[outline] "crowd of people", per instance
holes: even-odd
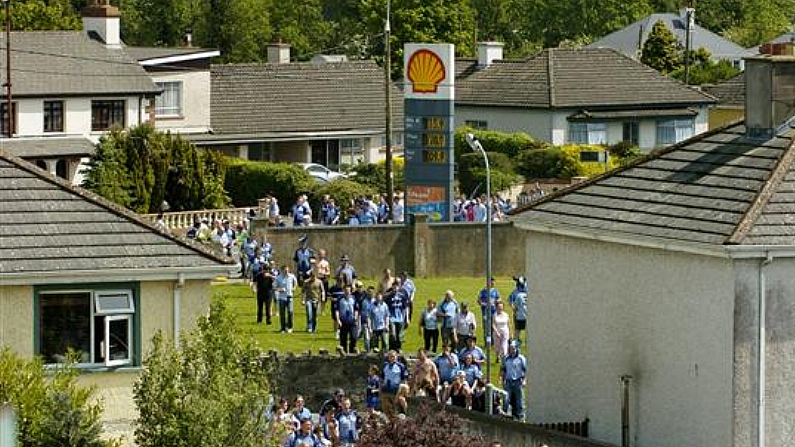
[[[378,224],[403,223],[405,207],[402,193],[395,193],[391,207],[386,196],[381,194],[370,197],[361,196],[353,199],[348,203],[339,203],[331,196],[325,194],[317,205],[311,204],[306,194],[299,195],[286,213],[286,218],[282,218],[282,211],[277,198],[270,196],[266,198],[269,223],[276,226],[342,225],[359,226]],[[453,220],[459,222],[483,222],[487,220],[487,206],[491,204],[492,219],[496,221],[504,220],[508,212],[514,208],[514,204],[497,194],[490,199],[483,195],[471,198],[462,196],[455,199],[453,205]]]
[[[320,316],[327,315],[331,319],[340,353],[372,352],[385,354],[384,366],[372,369],[367,381],[367,404],[370,412],[380,409],[387,415],[405,413],[407,397],[414,395],[429,396],[443,403],[486,412],[486,396],[489,379],[482,373],[487,356],[483,349],[492,349],[500,367],[500,384],[504,390],[494,394],[492,413],[508,415],[519,420],[524,419],[523,392],[527,367],[526,360],[520,352],[520,339],[526,327],[528,290],[527,281],[521,276],[515,277],[515,288],[504,301],[496,287],[482,288],[477,299],[482,318],[476,318],[466,302],[459,303],[453,290],[446,291],[438,303],[431,299],[415,310],[417,287],[406,271],[395,275],[386,267],[375,284],[366,287],[358,277],[349,257],[343,254],[333,267],[325,250],[309,248],[307,235],[301,235],[292,257],[292,263],[275,266],[270,246],[254,246],[247,271],[255,287],[257,299],[257,323],[274,324],[274,301],[278,310],[278,331],[291,334],[295,329],[294,304],[298,299],[306,309],[305,332],[316,333]],[[410,369],[403,356],[404,338],[413,319],[424,343]],[[477,345],[479,325],[486,344],[483,348]],[[513,318],[509,317],[506,306],[513,308]]]

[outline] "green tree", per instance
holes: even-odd
[[[140,213],[154,213],[160,210],[162,202],[167,201],[172,210],[189,210],[224,207],[228,200],[222,190],[225,167],[221,158],[215,154],[199,150],[194,145],[175,135],[158,132],[151,125],[145,124],[125,130],[116,129],[101,138],[91,159],[84,183],[85,187],[114,202]]]
[[[81,21],[79,17],[72,8],[69,2],[64,0],[58,0],[47,2],[40,0],[27,0],[23,2],[13,2],[11,5],[11,21],[13,30],[27,31],[44,30],[77,30],[81,29]],[[3,9],[0,15],[0,20],[5,20],[5,10]]]
[[[392,0],[391,5],[391,55],[393,79],[403,78],[403,44],[407,42],[451,43],[456,45],[457,56],[470,56],[473,50],[474,30],[474,16],[468,0]],[[383,36],[386,11],[386,0],[362,0],[360,8],[362,20],[366,23],[366,34],[372,36]],[[365,55],[383,63],[384,45],[383,38],[371,40]]]
[[[357,183],[368,186],[382,193],[386,193],[386,173],[385,162],[382,161],[377,163],[362,163],[357,165],[352,169],[355,173],[351,178]],[[399,190],[403,189],[404,181],[404,158],[393,158],[394,189]]]
[[[789,0],[761,0],[752,2],[744,2],[742,20],[737,24],[725,30],[725,35],[732,40],[742,46],[747,47],[754,46],[769,41],[792,28],[792,21],[795,16],[795,3]]]
[[[251,161],[237,159],[230,161],[225,178],[225,188],[235,206],[249,206],[267,195],[275,196],[281,205],[282,210],[288,209],[300,194],[311,192],[314,182],[306,171],[294,164]]]
[[[289,2],[278,1],[274,2],[270,10],[270,21],[272,28],[272,41],[280,40],[291,45],[292,52],[295,57],[302,60],[310,59],[314,55],[328,43],[327,37],[331,31],[331,23],[324,19],[322,0],[293,0]]]
[[[260,360],[263,354],[249,339],[238,335],[233,313],[227,308],[223,297],[215,296],[211,305],[209,315],[198,320],[196,329],[181,335],[179,349],[160,331],[152,339],[152,349],[146,356],[144,363],[146,367],[134,387],[133,396],[139,412],[135,430],[135,441],[139,447],[222,447],[226,446],[247,447],[271,447],[279,444],[276,434],[267,430],[266,407],[269,394],[268,371]]]
[[[190,0],[191,8],[194,13],[192,27],[197,45],[219,49],[221,53],[221,60],[228,63],[243,62],[253,62],[265,60],[267,55],[267,47],[271,33],[268,12],[269,0]]]
[[[459,160],[458,167],[458,176],[459,188],[461,191],[471,195],[476,190],[480,193],[485,193],[486,177],[485,164],[481,154],[477,153],[468,153],[462,155]],[[487,152],[490,165],[490,188],[493,193],[504,190],[518,183],[521,179],[514,173],[513,164],[509,157],[505,154],[497,152]]]
[[[77,386],[76,381],[77,370],[70,363],[60,366],[54,370],[45,370],[41,359],[25,360],[4,347],[0,352],[0,402],[10,402],[18,413],[19,447],[111,447],[120,445],[119,440],[102,440],[102,406],[93,400],[94,389]]]
[[[643,45],[641,57],[641,62],[665,74],[669,73],[679,68],[682,64],[679,45],[675,36],[665,25],[661,20],[654,24],[650,33]]]
[[[185,34],[191,30],[191,24],[194,19],[190,0],[126,0],[123,4],[121,25],[125,43],[143,46],[175,46],[180,44]]]

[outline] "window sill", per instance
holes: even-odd
[[[183,120],[186,118],[182,115],[155,115],[155,120],[158,121],[172,121]]]

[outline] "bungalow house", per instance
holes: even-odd
[[[792,445],[795,434],[795,158],[794,95],[795,57],[767,55],[746,59],[746,121],[701,134],[656,152],[636,162],[530,204],[512,217],[516,226],[527,232],[526,261],[531,288],[528,348],[532,354],[529,375],[529,408],[534,422],[590,418],[591,437],[601,441],[651,447],[752,447]]]
[[[361,162],[374,162],[383,158],[385,149],[385,98],[383,70],[372,61],[308,62],[291,62],[288,44],[272,44],[269,49],[269,63],[214,65],[211,70],[211,134],[188,137],[197,144],[219,150],[229,155],[254,160],[301,162],[317,163],[335,169],[344,164],[352,165]],[[393,144],[399,149],[402,145],[403,98],[398,88],[393,85],[391,89],[392,99]]]
[[[743,118],[745,107],[745,73],[743,72],[727,80],[717,84],[708,84],[702,85],[703,91],[715,97],[717,101],[713,108],[710,109],[709,118],[709,128],[714,129],[725,125]]]
[[[548,49],[526,60],[502,60],[498,57],[487,58],[476,67],[460,64],[456,88],[456,126],[469,125],[473,127],[512,132],[522,131],[555,145],[570,143],[611,144],[626,141],[646,151],[678,142],[707,130],[709,106],[715,102],[714,98],[668,77],[614,50],[599,48],[579,49]]]
[[[647,16],[588,45],[589,48],[612,48],[632,58],[639,60],[642,49],[654,25],[658,22],[662,22],[675,36],[680,47],[685,49],[687,32],[687,8],[683,8],[677,13],[658,13]],[[709,52],[713,61],[728,60],[737,68],[743,69],[743,58],[757,54],[754,50],[747,49],[692,22],[691,27],[691,49],[696,50],[703,48]],[[691,9],[691,20],[695,21],[695,11]]]
[[[9,45],[4,35],[0,37],[0,60],[6,60],[6,49],[10,47],[11,57],[12,139],[7,138],[8,104],[4,95],[0,111],[0,148],[24,157],[44,168],[76,183],[80,183],[79,168],[81,160],[93,153],[93,145],[100,136],[115,126],[128,127],[153,120],[150,106],[160,91],[139,64],[127,54],[119,37],[119,10],[115,7],[96,2],[82,10],[84,31],[34,31],[12,32]]]
[[[0,149],[0,346],[9,347],[24,356],[41,355],[47,364],[64,362],[68,349],[76,351],[80,365],[89,368],[139,366],[153,334],[160,329],[177,340],[180,329],[189,327],[207,311],[212,277],[229,274],[234,267],[229,260],[220,258],[192,243],[161,232],[134,214]]]

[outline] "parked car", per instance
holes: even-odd
[[[308,174],[316,180],[329,182],[338,179],[347,178],[347,175],[336,171],[331,170],[324,166],[319,164],[313,163],[297,163],[297,165],[301,166]]]

